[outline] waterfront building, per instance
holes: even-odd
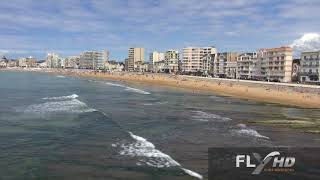
[[[228,61],[225,68],[225,77],[231,79],[236,79],[237,69],[237,62],[235,61]]]
[[[113,72],[119,72],[124,70],[124,64],[122,63],[117,62],[113,60],[114,61],[107,61],[105,64],[105,70]]]
[[[166,68],[166,65],[164,59],[163,61],[159,61],[154,63],[152,67],[152,72],[158,73],[162,73],[165,72]]]
[[[146,62],[142,64],[138,67],[140,68],[139,71],[140,72],[149,72],[149,64],[151,63]]]
[[[66,58],[65,57],[64,64],[64,68],[78,69],[79,67],[80,61],[80,57],[78,56],[70,56]]]
[[[128,68],[128,59],[127,57],[124,61],[124,70],[126,71],[130,70]]]
[[[46,63],[48,68],[61,68],[61,59],[58,54],[54,53],[48,53],[47,57],[46,58]]]
[[[203,58],[202,58],[204,63],[202,63],[208,66],[209,64],[209,71],[204,73],[204,75],[208,75],[209,77],[209,75],[213,77],[214,75],[214,71],[213,66],[214,68],[214,63],[217,59],[217,54],[206,54],[206,56],[205,54]]]
[[[235,72],[234,65],[237,61],[238,53],[236,52],[222,52],[224,53],[219,53],[217,54],[217,58],[213,63],[213,68],[214,76],[216,77],[220,77],[222,78],[227,77],[227,73],[232,73],[234,70]],[[228,74],[232,76],[234,75],[230,74]],[[228,71],[227,69],[228,66]],[[229,70],[230,72],[228,72]]]
[[[0,62],[0,68],[6,68],[7,66],[7,60],[1,59]]]
[[[183,48],[182,68],[182,71],[185,73],[195,73],[208,74],[211,68],[212,62],[209,62],[207,58],[204,57],[209,54],[214,55],[216,58],[217,54],[217,51],[215,47],[185,47],[187,48]]]
[[[18,65],[18,61],[16,60],[8,60],[7,65],[7,67],[17,67]]]
[[[27,67],[27,62],[26,58],[18,58],[18,67]]]
[[[261,68],[261,76],[265,76],[264,77],[267,81],[282,82],[291,82],[292,80],[292,71],[293,53],[293,49],[290,47],[280,47],[276,48],[270,48],[260,49],[258,52],[258,60],[260,64]]]
[[[0,60],[0,68],[3,68],[7,67],[8,61],[6,57],[4,55]]]
[[[141,67],[140,67],[144,62],[144,48],[129,48],[128,53],[128,71],[140,71]]]
[[[237,79],[253,79],[257,80],[260,74],[261,68],[257,59],[257,53],[255,52],[251,52],[253,53],[246,53],[240,54],[237,58],[237,76],[236,74]]]
[[[313,83],[318,83],[320,82],[319,78],[320,66],[319,67],[320,61],[320,51],[315,51],[313,52],[302,52],[301,55],[300,70],[299,74],[300,78],[300,82]]]
[[[166,51],[164,60],[165,66],[165,71],[170,72],[168,73],[177,72],[179,69],[179,51],[175,50],[169,50],[167,51]]]
[[[149,58],[149,62],[153,64],[156,62],[163,61],[165,57],[164,53],[160,53],[160,52],[155,51],[151,53],[150,52]]]
[[[106,57],[104,52],[96,51],[86,51],[80,54],[79,64],[79,68],[84,69],[104,69],[104,66],[106,61]]]

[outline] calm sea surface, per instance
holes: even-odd
[[[161,179],[176,180],[198,179],[201,175],[205,180],[207,176],[207,153],[208,147],[233,146],[320,146],[320,135],[308,134],[294,130],[251,125],[246,123],[249,120],[283,120],[295,118],[307,118],[320,119],[320,111],[302,109],[218,96],[206,93],[198,94],[181,89],[94,79],[85,79],[26,72],[0,72],[0,179],[71,179],[80,180],[96,179],[119,180],[157,180]]]

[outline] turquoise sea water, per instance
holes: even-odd
[[[303,109],[218,96],[206,93],[197,94],[181,89],[94,79],[86,79],[27,72],[0,72],[0,179],[108,179],[112,180],[169,179],[178,180],[207,178],[207,153],[208,147],[229,146],[318,146],[320,141],[320,136],[315,134],[308,134],[294,130],[249,125],[245,123],[249,120],[260,120],[289,119],[293,117],[319,119],[320,115],[318,111]]]

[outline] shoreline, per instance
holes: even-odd
[[[252,81],[229,79],[208,78],[192,76],[146,73],[122,72],[112,72],[102,73],[86,70],[64,69],[28,69],[14,68],[12,69],[2,69],[6,71],[20,71],[37,72],[50,73],[54,74],[87,78],[94,78],[114,80],[129,82],[136,82],[157,85],[161,85],[182,88],[197,91],[205,91],[213,94],[233,97],[243,99],[256,100],[254,101],[269,103],[275,103],[283,105],[292,106],[303,108],[317,109],[320,108],[320,86],[293,84],[275,83]]]

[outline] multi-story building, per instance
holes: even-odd
[[[79,67],[82,69],[104,69],[104,66],[106,61],[105,57],[104,52],[96,51],[87,51],[80,54],[79,64]]]
[[[188,47],[183,49],[182,69],[183,72],[186,73],[196,73],[209,74],[211,67],[212,62],[209,62],[207,57],[205,59],[206,55],[211,54],[215,56],[216,58],[217,51],[215,47]]]
[[[8,60],[7,67],[17,67],[18,65],[18,60]]]
[[[126,71],[130,70],[128,68],[128,59],[127,57],[124,61],[124,70]]]
[[[298,82],[300,81],[299,77],[300,69],[300,63],[301,59],[293,59],[292,68],[292,82]]]
[[[179,52],[176,50],[170,50],[166,51],[164,60],[165,64],[165,71],[169,72],[169,73],[173,72],[177,72],[179,69]]]
[[[79,56],[70,56],[66,58],[65,57],[64,64],[64,68],[71,68],[75,69],[79,68],[80,58]]]
[[[217,77],[223,77],[221,78],[227,77],[227,73],[231,73],[232,72],[227,72],[227,66],[229,71],[234,71],[234,65],[237,60],[238,54],[237,52],[225,52],[223,53],[218,53],[217,59],[213,62],[213,68],[214,76]],[[232,76],[234,75],[230,74],[228,74]]]
[[[163,61],[165,57],[164,53],[159,52],[155,51],[151,53],[150,52],[149,59],[150,63],[154,64],[156,62]]]
[[[314,83],[318,83],[320,82],[319,78],[320,66],[319,67],[320,61],[320,51],[315,51],[313,52],[302,52],[301,55],[300,70],[299,74],[300,78],[300,82]]]
[[[122,63],[117,62],[114,60],[110,61],[109,61],[105,63],[105,69],[112,72],[119,72],[124,70],[124,64]]]
[[[236,79],[237,69],[237,62],[235,61],[231,61],[227,62],[225,69],[225,77],[228,78],[232,79]]]
[[[8,61],[6,57],[4,55],[0,60],[0,67],[3,68],[7,67],[8,63]]]
[[[138,71],[140,70],[140,66],[144,63],[144,48],[129,48],[128,53],[128,71]]]
[[[152,72],[158,73],[165,72],[166,68],[164,59],[163,61],[159,61],[154,63],[152,67]]]
[[[50,68],[61,68],[61,59],[58,54],[52,53],[48,53],[46,60],[47,67]]]
[[[27,67],[27,62],[26,58],[19,58],[18,61],[18,66],[21,67]]]
[[[253,52],[251,53],[246,53],[240,54],[237,58],[237,79],[257,79],[258,75],[259,76],[261,68],[260,67],[257,60],[257,53]]]
[[[284,82],[291,82],[292,80],[292,71],[293,53],[293,49],[290,47],[281,47],[277,48],[272,48],[260,49],[258,52],[258,60],[260,64],[261,68],[261,76],[265,76],[265,79],[269,81]]]

